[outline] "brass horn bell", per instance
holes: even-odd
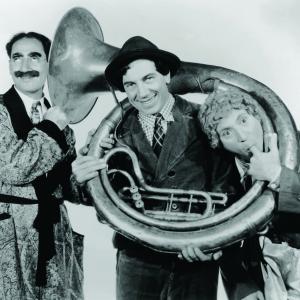
[[[111,58],[118,48],[108,45],[103,42],[103,34],[100,25],[93,15],[83,8],[73,8],[65,14],[60,22],[56,31],[50,52],[48,83],[50,97],[54,105],[63,107],[72,123],[77,123],[86,117],[95,104],[99,92],[110,90],[104,76],[104,71]]]

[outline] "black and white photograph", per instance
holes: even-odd
[[[45,0],[12,0],[1,3],[0,37],[0,300],[300,300],[300,154],[298,129],[300,125],[300,2],[296,0],[209,1],[201,0]]]

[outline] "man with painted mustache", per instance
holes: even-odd
[[[51,42],[47,37],[35,32],[17,34],[7,43],[6,48],[9,58],[9,68],[14,84],[6,93],[0,96],[0,253],[0,299],[16,300],[57,299],[82,299],[82,236],[73,232],[69,220],[66,209],[63,203],[64,199],[75,199],[70,182],[71,161],[75,158],[74,139],[71,131],[67,126],[69,122],[63,110],[58,107],[50,108],[50,104],[44,97],[43,90],[48,70],[48,56]]]

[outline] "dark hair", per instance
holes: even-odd
[[[43,46],[44,51],[46,55],[47,60],[48,60],[49,52],[50,52],[51,40],[49,39],[45,36],[41,34],[35,32],[31,32],[25,33],[26,32],[22,32],[15,34],[9,41],[6,45],[6,50],[9,57],[11,57],[12,48],[14,44],[15,43],[20,40],[24,38],[33,39],[35,39],[41,42]]]
[[[170,67],[165,63],[161,60],[149,58],[144,58],[147,60],[153,61],[155,65],[157,71],[163,75],[167,75],[170,71]],[[125,75],[129,68],[129,64],[132,62],[131,60],[128,64],[121,68],[120,72],[118,77],[120,81],[119,83],[119,87],[123,87],[122,79],[123,75]],[[136,60],[138,60],[139,59],[134,59],[133,61]],[[123,91],[124,91],[124,89],[120,90]],[[142,57],[141,59],[143,59]]]

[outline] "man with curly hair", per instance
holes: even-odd
[[[300,184],[299,175],[294,171],[280,164],[280,160],[276,134],[264,134],[262,121],[257,102],[248,94],[237,88],[230,87],[226,90],[218,90],[210,95],[200,110],[199,117],[203,130],[207,134],[212,148],[222,147],[231,152],[241,184],[246,192],[250,187],[246,185],[248,181],[263,180],[268,182],[268,187],[274,191],[278,207],[278,212],[270,225],[271,229],[268,235],[275,243],[287,242],[291,246],[297,248],[300,246],[299,221],[300,206],[297,198],[300,191]],[[251,280],[251,275],[247,283],[242,276],[238,278],[234,278],[238,284],[229,290],[230,299],[243,299],[241,296],[234,298],[242,290],[249,287]],[[296,277],[289,276],[293,270],[286,271],[286,266],[277,264],[283,276],[288,292],[298,294],[296,285],[290,281]],[[292,264],[299,264],[299,255],[295,249],[280,244],[276,249],[280,249],[281,253],[290,253],[290,258],[295,257]],[[249,252],[253,251],[253,243],[258,245],[258,239],[254,237],[250,243],[246,241],[242,251],[246,253],[244,258],[249,257],[255,258],[253,254],[249,256]],[[224,266],[223,268],[225,275],[225,283],[227,274],[231,274],[232,266]],[[264,261],[260,249],[256,249],[256,260]],[[269,246],[268,242],[264,238],[265,245],[264,256]],[[236,263],[238,263],[237,257],[232,256]]]

